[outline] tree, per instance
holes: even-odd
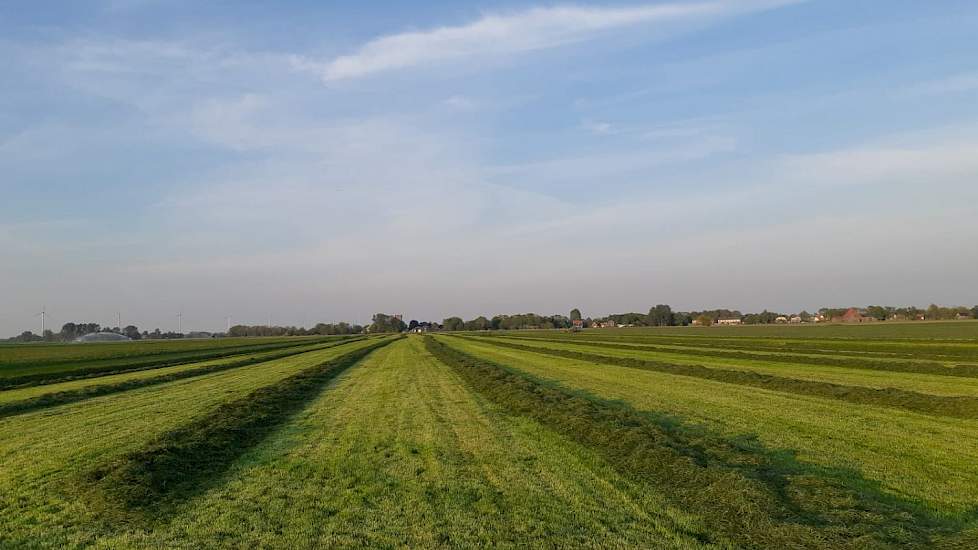
[[[582,319],[582,315],[580,310],[576,308],[575,308],[570,311],[570,312],[569,316],[571,321],[579,321]]]
[[[674,312],[674,322],[676,326],[688,326],[692,323],[693,317],[690,313],[686,312]]]
[[[480,316],[464,323],[464,330],[476,331],[487,330],[491,327],[490,321],[483,316]]]
[[[713,323],[713,319],[705,314],[700,314],[696,319],[697,323],[703,326],[711,326]]]
[[[871,305],[866,308],[867,315],[878,320],[883,321],[887,319],[888,315],[888,308],[881,306],[875,305]]]
[[[418,328],[419,324],[420,323],[416,320],[411,319],[410,323],[409,321],[408,328],[409,331],[413,331]]]
[[[659,304],[649,310],[648,319],[647,323],[651,326],[672,326],[674,323],[674,318],[670,305]]]
[[[971,309],[971,314],[973,318],[978,319],[978,304]]]
[[[137,340],[141,339],[141,335],[137,327],[132,325],[128,325],[123,330],[123,334],[133,340]]]
[[[401,332],[405,330],[407,326],[402,320],[394,316],[381,313],[376,313],[372,319],[373,323],[370,327],[369,332],[374,333]]]
[[[443,320],[443,326],[444,330],[449,331],[459,331],[464,329],[464,322],[461,318],[457,317],[450,317]]]

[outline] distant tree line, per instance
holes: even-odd
[[[560,315],[545,316],[532,313],[511,315],[498,315],[489,319],[484,316],[480,316],[468,321],[464,321],[459,317],[449,317],[444,319],[442,323],[442,330],[449,331],[511,330],[524,329],[541,329],[570,328],[572,324],[570,318]]]
[[[48,329],[40,336],[30,331],[26,331],[19,335],[8,340],[14,341],[29,342],[71,342],[84,335],[92,333],[113,333],[123,335],[135,340],[140,339],[144,337],[136,326],[130,325],[123,328],[117,327],[103,327],[97,323],[80,323],[70,322],[64,324],[59,332],[55,333]]]
[[[231,327],[227,335],[231,337],[271,337],[325,335],[339,335],[358,334],[363,332],[363,326],[342,322],[338,323],[318,323],[311,328],[288,326],[246,325],[236,325]]]
[[[720,309],[697,311],[675,311],[667,304],[654,305],[646,314],[632,312],[609,315],[597,318],[583,317],[579,309],[572,309],[569,316],[556,315],[548,316],[531,313],[512,315],[497,315],[488,320],[483,315],[468,321],[454,315],[443,320],[443,330],[454,331],[539,329],[565,329],[610,326],[687,326],[692,324],[713,325],[719,320],[736,319],[745,324],[772,324],[795,317],[802,322],[810,322],[815,316],[807,311],[791,314],[767,311],[745,314],[738,310]],[[966,317],[978,319],[978,307],[943,307],[932,304],[926,309],[911,307],[871,306],[859,309],[866,315],[880,320],[895,319],[913,320],[921,318],[932,320],[951,320]],[[841,316],[850,308],[823,308],[817,311],[827,321]]]
[[[398,316],[377,312],[368,327],[344,322],[334,323],[318,323],[312,328],[290,326],[234,325],[227,335],[235,337],[274,336],[338,335],[364,333],[394,333],[419,329],[424,330],[469,331],[535,329],[565,329],[601,326],[685,326],[693,324],[711,325],[722,319],[738,319],[744,324],[774,324],[781,318],[799,317],[802,322],[809,322],[816,316],[805,311],[795,314],[789,314],[767,311],[744,314],[738,310],[720,309],[697,311],[673,311],[668,304],[659,304],[650,308],[646,314],[636,312],[613,314],[597,318],[584,317],[578,308],[571,309],[568,316],[527,313],[510,315],[482,316],[466,321],[456,316],[445,318],[441,325],[433,322],[412,320],[408,325]],[[134,324],[123,327],[103,327],[97,323],[80,323],[70,322],[64,324],[58,333],[46,329],[41,336],[28,330],[7,340],[17,342],[70,342],[86,334],[102,332],[121,334],[134,340],[145,339],[170,339],[226,336],[220,333],[199,332],[181,333],[157,329],[141,332]],[[880,320],[952,320],[962,318],[978,318],[978,305],[970,308],[964,306],[948,307],[932,304],[924,309],[912,306],[902,307],[872,305],[857,309],[864,315]],[[826,321],[840,317],[851,308],[820,308],[816,314]]]

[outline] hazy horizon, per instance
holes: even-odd
[[[307,1],[210,5],[150,0],[98,0],[84,5],[13,2],[0,16],[0,297],[0,337],[41,328],[37,313],[46,306],[53,331],[68,321],[133,324],[144,330],[175,330],[180,311],[184,330],[221,330],[228,315],[237,323],[311,326],[317,322],[368,322],[373,312],[403,313],[407,321],[527,312],[566,314],[574,306],[592,318],[667,303],[677,310],[728,309],[793,312],[854,305],[978,305],[978,55],[974,43],[978,6],[973,2],[868,2],[765,0],[642,2],[375,2],[364,8]]]

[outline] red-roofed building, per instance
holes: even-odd
[[[834,319],[832,321],[851,323],[859,323],[875,321],[877,319],[865,315],[856,308],[850,308],[841,316]]]

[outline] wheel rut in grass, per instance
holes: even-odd
[[[734,370],[625,357],[614,357],[577,351],[531,346],[495,339],[479,339],[478,341],[501,347],[557,357],[696,378],[787,393],[833,399],[858,404],[890,407],[932,416],[967,419],[978,419],[978,397],[966,396],[942,396],[892,388],[880,389],[782,377],[750,371]]]
[[[648,484],[681,508],[702,518],[712,536],[705,541],[724,546],[786,548],[864,548],[868,547],[931,548],[939,545],[968,547],[963,537],[974,537],[974,532],[961,531],[978,517],[974,512],[954,518],[937,517],[920,505],[885,493],[876,482],[864,478],[856,471],[801,463],[790,451],[768,450],[753,438],[730,439],[687,425],[674,417],[637,411],[628,406],[569,389],[470,355],[429,336],[425,344],[430,353],[460,374],[474,389],[510,411],[529,417],[596,451],[623,474]]]
[[[305,347],[300,349],[288,348],[280,352],[259,356],[250,357],[231,362],[191,369],[148,378],[128,380],[109,384],[97,384],[77,389],[49,393],[18,401],[0,404],[0,419],[7,417],[66,404],[74,403],[101,396],[113,394],[189,378],[197,377],[272,361],[339,346],[362,340],[362,338],[355,338],[312,347]]]
[[[142,448],[124,455],[89,472],[83,479],[83,495],[96,513],[106,517],[132,520],[170,512],[182,501],[204,490],[230,466],[234,460],[256,445],[303,408],[320,393],[331,380],[375,350],[393,342],[395,338],[388,338],[303,370],[270,386],[260,388],[243,397],[224,404],[208,414],[162,435]]]

